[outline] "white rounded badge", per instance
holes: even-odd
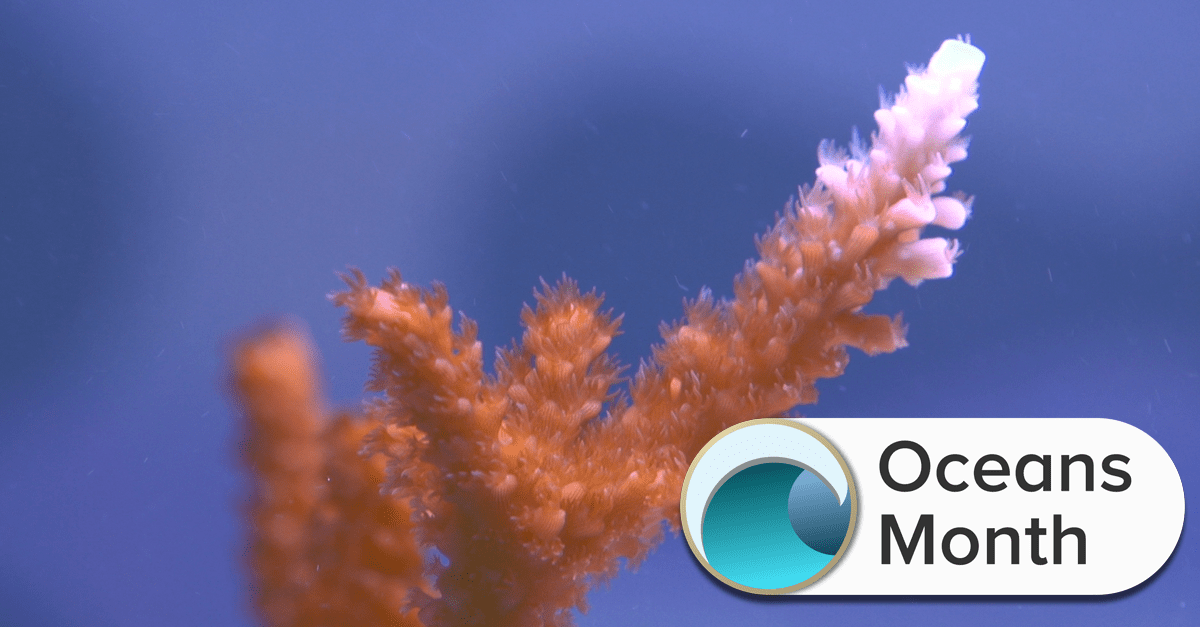
[[[1103,595],[1124,591],[1150,578],[1170,558],[1182,531],[1185,497],[1179,473],[1164,449],[1147,434],[1130,425],[1109,419],[767,419],[744,422],[719,434],[697,455],[685,479],[681,501],[682,528],[697,559],[719,580],[744,591],[765,594],[884,595]]]

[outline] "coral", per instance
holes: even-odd
[[[414,592],[427,587],[422,568],[423,559],[411,528],[412,509],[404,501],[383,495],[378,488],[385,477],[386,458],[379,455],[360,455],[363,441],[374,425],[346,414],[331,415],[324,406],[314,366],[315,355],[305,336],[293,325],[270,328],[241,343],[234,357],[234,382],[245,411],[254,418],[247,425],[245,461],[257,480],[249,510],[251,525],[250,566],[254,573],[254,600],[265,624],[294,626],[353,625],[421,625],[412,610],[403,610]]]
[[[293,327],[274,328],[244,341],[234,358],[235,384],[248,421],[248,463],[253,479],[251,561],[258,612],[267,624],[569,625],[573,608],[585,610],[588,589],[645,558],[669,528],[678,529],[680,487],[691,458],[712,436],[733,423],[784,413],[817,397],[814,381],[843,373],[851,346],[873,356],[905,345],[901,320],[862,312],[874,293],[899,277],[911,284],[949,276],[959,247],[947,238],[920,238],[924,226],[959,229],[969,215],[970,199],[942,194],[951,164],[966,157],[965,116],[976,108],[976,81],[985,57],[966,41],[944,42],[925,69],[913,69],[898,95],[874,114],[879,127],[869,148],[852,144],[850,154],[822,144],[816,185],[802,190],[758,243],[759,259],[748,262],[728,301],[706,292],[686,307],[684,321],[662,328],[663,341],[623,389],[622,367],[605,352],[619,325],[594,291],[585,294],[568,278],[538,291],[536,307],[523,310],[524,337],[497,355],[492,374],[486,373],[474,322],[462,315],[456,326],[445,287],[414,287],[395,270],[376,288],[355,270],[332,300],[346,311],[345,336],[376,348],[370,398],[359,416],[327,419],[305,338]]]

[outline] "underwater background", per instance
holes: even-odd
[[[359,403],[370,360],[365,347],[340,342],[339,313],[324,299],[349,265],[378,281],[391,265],[415,282],[444,281],[454,307],[479,321],[486,355],[520,333],[518,313],[540,280],[568,275],[607,294],[607,305],[626,315],[614,349],[627,365],[647,356],[660,321],[676,319],[704,285],[725,297],[760,234],[799,184],[812,183],[818,141],[873,130],[880,89],[895,92],[909,63],[924,63],[943,40],[964,33],[989,56],[980,81],[980,109],[969,118],[970,158],[956,165],[949,187],[975,195],[974,215],[958,236],[965,249],[952,278],[881,291],[869,309],[904,314],[910,347],[872,359],[855,352],[846,375],[820,383],[820,403],[800,408],[809,417],[1109,417],[1137,425],[1167,448],[1189,493],[1200,487],[1200,182],[1200,5],[1193,2],[676,2],[327,2],[0,0],[0,626],[252,626],[243,560],[237,421],[227,393],[225,353],[235,334],[270,315],[291,314],[307,321],[320,347],[330,395],[341,404]],[[1200,623],[1200,542],[1187,524],[1174,556],[1157,576],[1132,591],[1108,598],[911,599],[759,598],[732,591],[709,577],[674,535],[639,569],[594,592],[579,625],[746,624],[1194,625]]]

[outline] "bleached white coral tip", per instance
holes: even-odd
[[[966,74],[976,77],[980,73],[986,57],[980,49],[968,43],[958,40],[945,40],[931,59],[928,68],[931,73],[943,75]]]

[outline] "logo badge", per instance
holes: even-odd
[[[759,594],[868,595],[1103,595],[1128,590],[1147,580],[1168,561],[1180,540],[1186,508],[1181,476],[1166,450],[1149,435],[1127,423],[1104,419],[911,418],[907,419],[806,418],[753,420],[721,432],[700,451],[687,473],[681,496],[681,520],[687,541],[700,563],[721,582],[744,591]]]
[[[686,476],[681,497],[681,518],[686,539],[698,560],[712,574],[732,587],[757,594],[787,594],[808,586],[832,570],[850,545],[858,514],[857,492],[849,468],[840,453],[819,432],[789,419],[760,419],[737,424],[716,436],[698,453]]]

